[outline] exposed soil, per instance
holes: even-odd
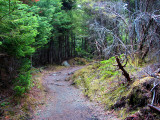
[[[49,74],[44,77],[44,81],[43,83],[46,89],[48,99],[46,104],[41,108],[38,109],[33,118],[33,120],[119,120],[113,112],[106,112],[96,103],[91,102],[82,94],[81,90],[80,90],[76,88],[72,85],[72,81],[68,81],[69,77],[77,70],[83,68],[79,66],[77,67],[72,67],[66,68],[62,70],[55,72]]]

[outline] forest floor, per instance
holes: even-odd
[[[114,112],[104,111],[104,107],[100,105],[97,103],[92,102],[84,96],[81,90],[72,85],[73,84],[72,80],[70,80],[71,75],[76,71],[83,68],[85,66],[77,66],[75,67],[70,67],[59,70],[55,72],[52,72],[45,76],[44,77],[43,81],[43,85],[47,94],[47,99],[45,104],[41,107],[36,110],[34,114],[33,120],[108,120],[119,120]]]

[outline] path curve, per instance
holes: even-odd
[[[51,73],[45,77],[43,83],[48,92],[48,95],[47,95],[49,98],[46,104],[43,108],[39,109],[35,115],[33,120],[108,120],[118,120],[115,115],[112,114],[106,115],[102,109],[94,103],[89,101],[82,93],[80,90],[71,85],[71,81],[67,81],[71,74],[72,74],[77,70],[83,68],[80,66],[76,67],[72,67],[66,68],[62,70],[55,72]]]

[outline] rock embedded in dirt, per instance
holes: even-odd
[[[60,79],[56,79],[56,81],[60,81]]]
[[[52,74],[52,76],[56,76],[58,74]]]
[[[65,81],[69,81],[70,79],[70,77],[69,77],[65,79]]]
[[[68,75],[70,75],[74,74],[74,72],[69,72]]]
[[[77,83],[73,82],[69,85],[75,85]]]
[[[70,67],[70,65],[67,61],[63,61],[62,64],[63,66]]]

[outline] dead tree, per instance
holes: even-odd
[[[128,73],[124,68],[126,65],[127,64],[124,65],[122,65],[119,58],[117,57],[119,56],[115,56],[117,64],[116,66],[120,67],[119,68],[122,72],[122,73],[126,79],[128,83],[129,82],[131,81],[131,79]],[[127,63],[127,61],[125,62]]]
[[[149,74],[146,70],[145,73],[146,73],[150,76],[154,78],[155,78],[154,85],[152,89],[151,88],[151,92],[153,92],[153,96],[152,99],[151,104],[148,104],[149,107],[154,110],[160,112],[160,108],[156,106],[154,106],[155,99],[156,93],[156,89],[160,83],[160,82],[156,83],[156,79],[159,79],[160,77],[160,68],[158,69],[151,74],[150,72]]]
[[[160,112],[160,108],[152,105],[148,105],[150,108],[159,112]]]

